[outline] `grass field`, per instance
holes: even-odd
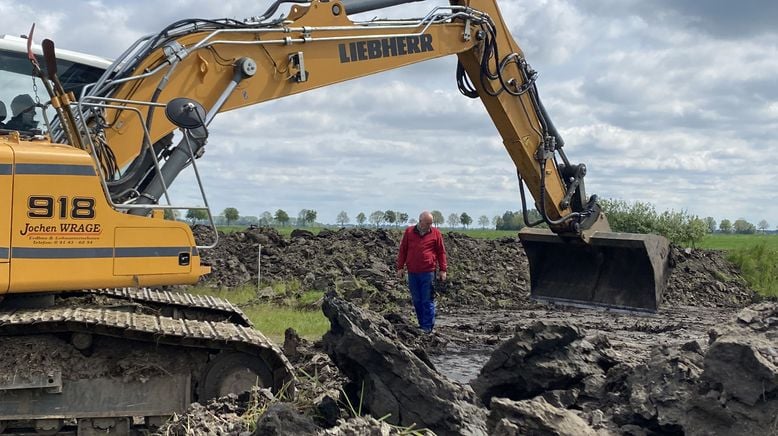
[[[279,345],[284,342],[284,331],[290,327],[294,328],[301,337],[311,340],[319,339],[329,328],[329,322],[315,303],[322,298],[323,293],[318,291],[310,291],[299,293],[296,297],[283,298],[282,303],[266,303],[258,300],[256,287],[248,285],[233,289],[215,289],[197,286],[186,291],[198,295],[209,295],[225,299],[241,309],[251,321],[255,327]],[[284,289],[296,287],[280,284],[274,287],[280,295],[284,296]]]
[[[750,235],[734,234],[711,234],[706,236],[702,243],[700,248],[722,250],[730,250],[747,248],[762,244],[772,249],[778,249],[778,235],[770,234],[766,235],[754,234]]]

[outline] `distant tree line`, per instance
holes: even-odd
[[[709,217],[705,219],[710,219],[709,225],[712,232],[717,230],[721,233],[749,234],[753,234],[758,231],[765,233],[770,226],[768,222],[764,219],[760,220],[756,226],[742,218],[735,220],[734,223],[727,219],[722,219],[718,225],[716,230],[716,224],[714,218]]]
[[[676,244],[695,246],[709,233],[719,232],[723,233],[752,234],[758,231],[765,232],[771,227],[764,218],[756,226],[742,218],[732,221],[723,218],[718,224],[713,217],[700,218],[685,211],[665,211],[659,214],[650,203],[600,199],[599,203],[607,216],[612,230],[618,232],[662,234]],[[219,216],[212,217],[216,225],[225,225],[296,226],[301,227],[314,225],[318,216],[317,211],[312,209],[301,209],[293,219],[284,209],[278,209],[273,213],[265,211],[258,216],[242,216],[235,207],[226,207]],[[389,210],[376,210],[368,215],[364,212],[359,212],[354,219],[357,226],[371,225],[375,227],[389,226],[394,227],[417,224],[417,220],[405,212]],[[483,229],[490,225],[498,230],[519,230],[526,226],[525,219],[521,211],[506,211],[501,215],[496,215],[491,218],[481,214],[476,223]],[[449,228],[469,228],[474,220],[468,213],[450,213],[446,219],[440,210],[432,210],[433,226],[440,227],[447,223]],[[193,224],[205,222],[209,217],[205,209],[188,209],[185,218]],[[339,226],[351,225],[351,219],[346,211],[340,211],[334,219]],[[537,209],[530,209],[527,220],[532,223],[540,221],[541,217]],[[180,213],[174,210],[166,210],[165,215],[167,219],[179,219]],[[547,227],[544,223],[539,227]]]
[[[494,217],[493,222],[497,230],[520,230],[526,226],[522,211],[511,212],[513,211],[507,211],[502,214],[504,215]],[[541,217],[540,213],[536,209],[528,210],[528,222],[533,223],[540,221]],[[547,227],[544,223],[539,225],[539,227]]]
[[[291,217],[285,210],[279,209],[272,213],[268,211],[262,212],[259,217],[251,216],[242,216],[236,208],[228,207],[223,210],[221,214],[213,217],[215,225],[253,225],[268,226],[275,225],[285,227],[291,225],[301,227],[315,224],[318,215],[317,211],[310,209],[303,209],[299,211],[296,219]],[[357,226],[371,225],[375,227],[388,226],[398,227],[417,223],[417,219],[404,212],[389,210],[377,210],[367,215],[363,212],[359,212],[354,219]],[[439,227],[447,222],[450,228],[460,227],[467,229],[474,221],[466,211],[459,214],[451,213],[445,221],[442,212],[435,210],[431,212],[433,216],[433,225]],[[185,217],[191,224],[202,223],[208,219],[208,213],[203,209],[189,209]],[[351,224],[351,219],[346,211],[340,211],[335,218],[337,225],[344,226]],[[483,230],[491,223],[487,215],[481,215],[477,221]],[[168,213],[170,219],[177,219],[178,215],[172,212]],[[491,222],[494,226],[498,217],[496,217]]]

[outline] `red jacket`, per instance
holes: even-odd
[[[447,268],[446,252],[443,241],[442,235],[437,228],[431,227],[429,232],[422,236],[415,225],[407,228],[404,233],[400,246],[396,262],[396,269],[401,270],[406,264],[409,272],[413,273],[432,272],[436,270],[436,263],[440,271],[446,272]]]

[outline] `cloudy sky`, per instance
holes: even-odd
[[[681,210],[703,217],[746,219],[755,224],[765,218],[773,229],[778,225],[778,46],[778,1],[607,0],[503,0],[499,3],[511,31],[539,76],[538,86],[547,108],[566,141],[566,151],[571,160],[588,164],[587,189],[600,197],[652,203],[658,211]],[[450,57],[221,115],[213,122],[207,153],[199,162],[212,208],[217,214],[226,207],[237,207],[243,216],[284,209],[293,217],[303,207],[318,211],[318,221],[332,223],[342,209],[354,220],[357,213],[388,209],[416,214],[423,209],[439,209],[447,216],[453,212],[492,216],[520,208],[515,170],[481,102],[460,96],[455,83],[455,59]],[[0,33],[23,34],[36,21],[36,40],[49,37],[60,47],[108,57],[116,57],[139,36],[157,31],[170,22],[184,18],[243,18],[263,13],[271,0],[69,1],[0,1],[0,13],[5,24]],[[430,0],[367,14],[399,18],[419,17],[441,1]],[[194,202],[186,177],[175,185],[183,201]]]

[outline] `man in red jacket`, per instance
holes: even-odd
[[[441,232],[432,226],[433,218],[431,212],[425,211],[420,214],[418,224],[407,228],[404,233],[400,246],[396,262],[397,277],[402,279],[406,265],[408,272],[408,283],[419,325],[424,332],[430,333],[434,327],[435,315],[435,307],[432,292],[432,288],[436,273],[439,280],[445,281],[447,268],[446,254]]]

